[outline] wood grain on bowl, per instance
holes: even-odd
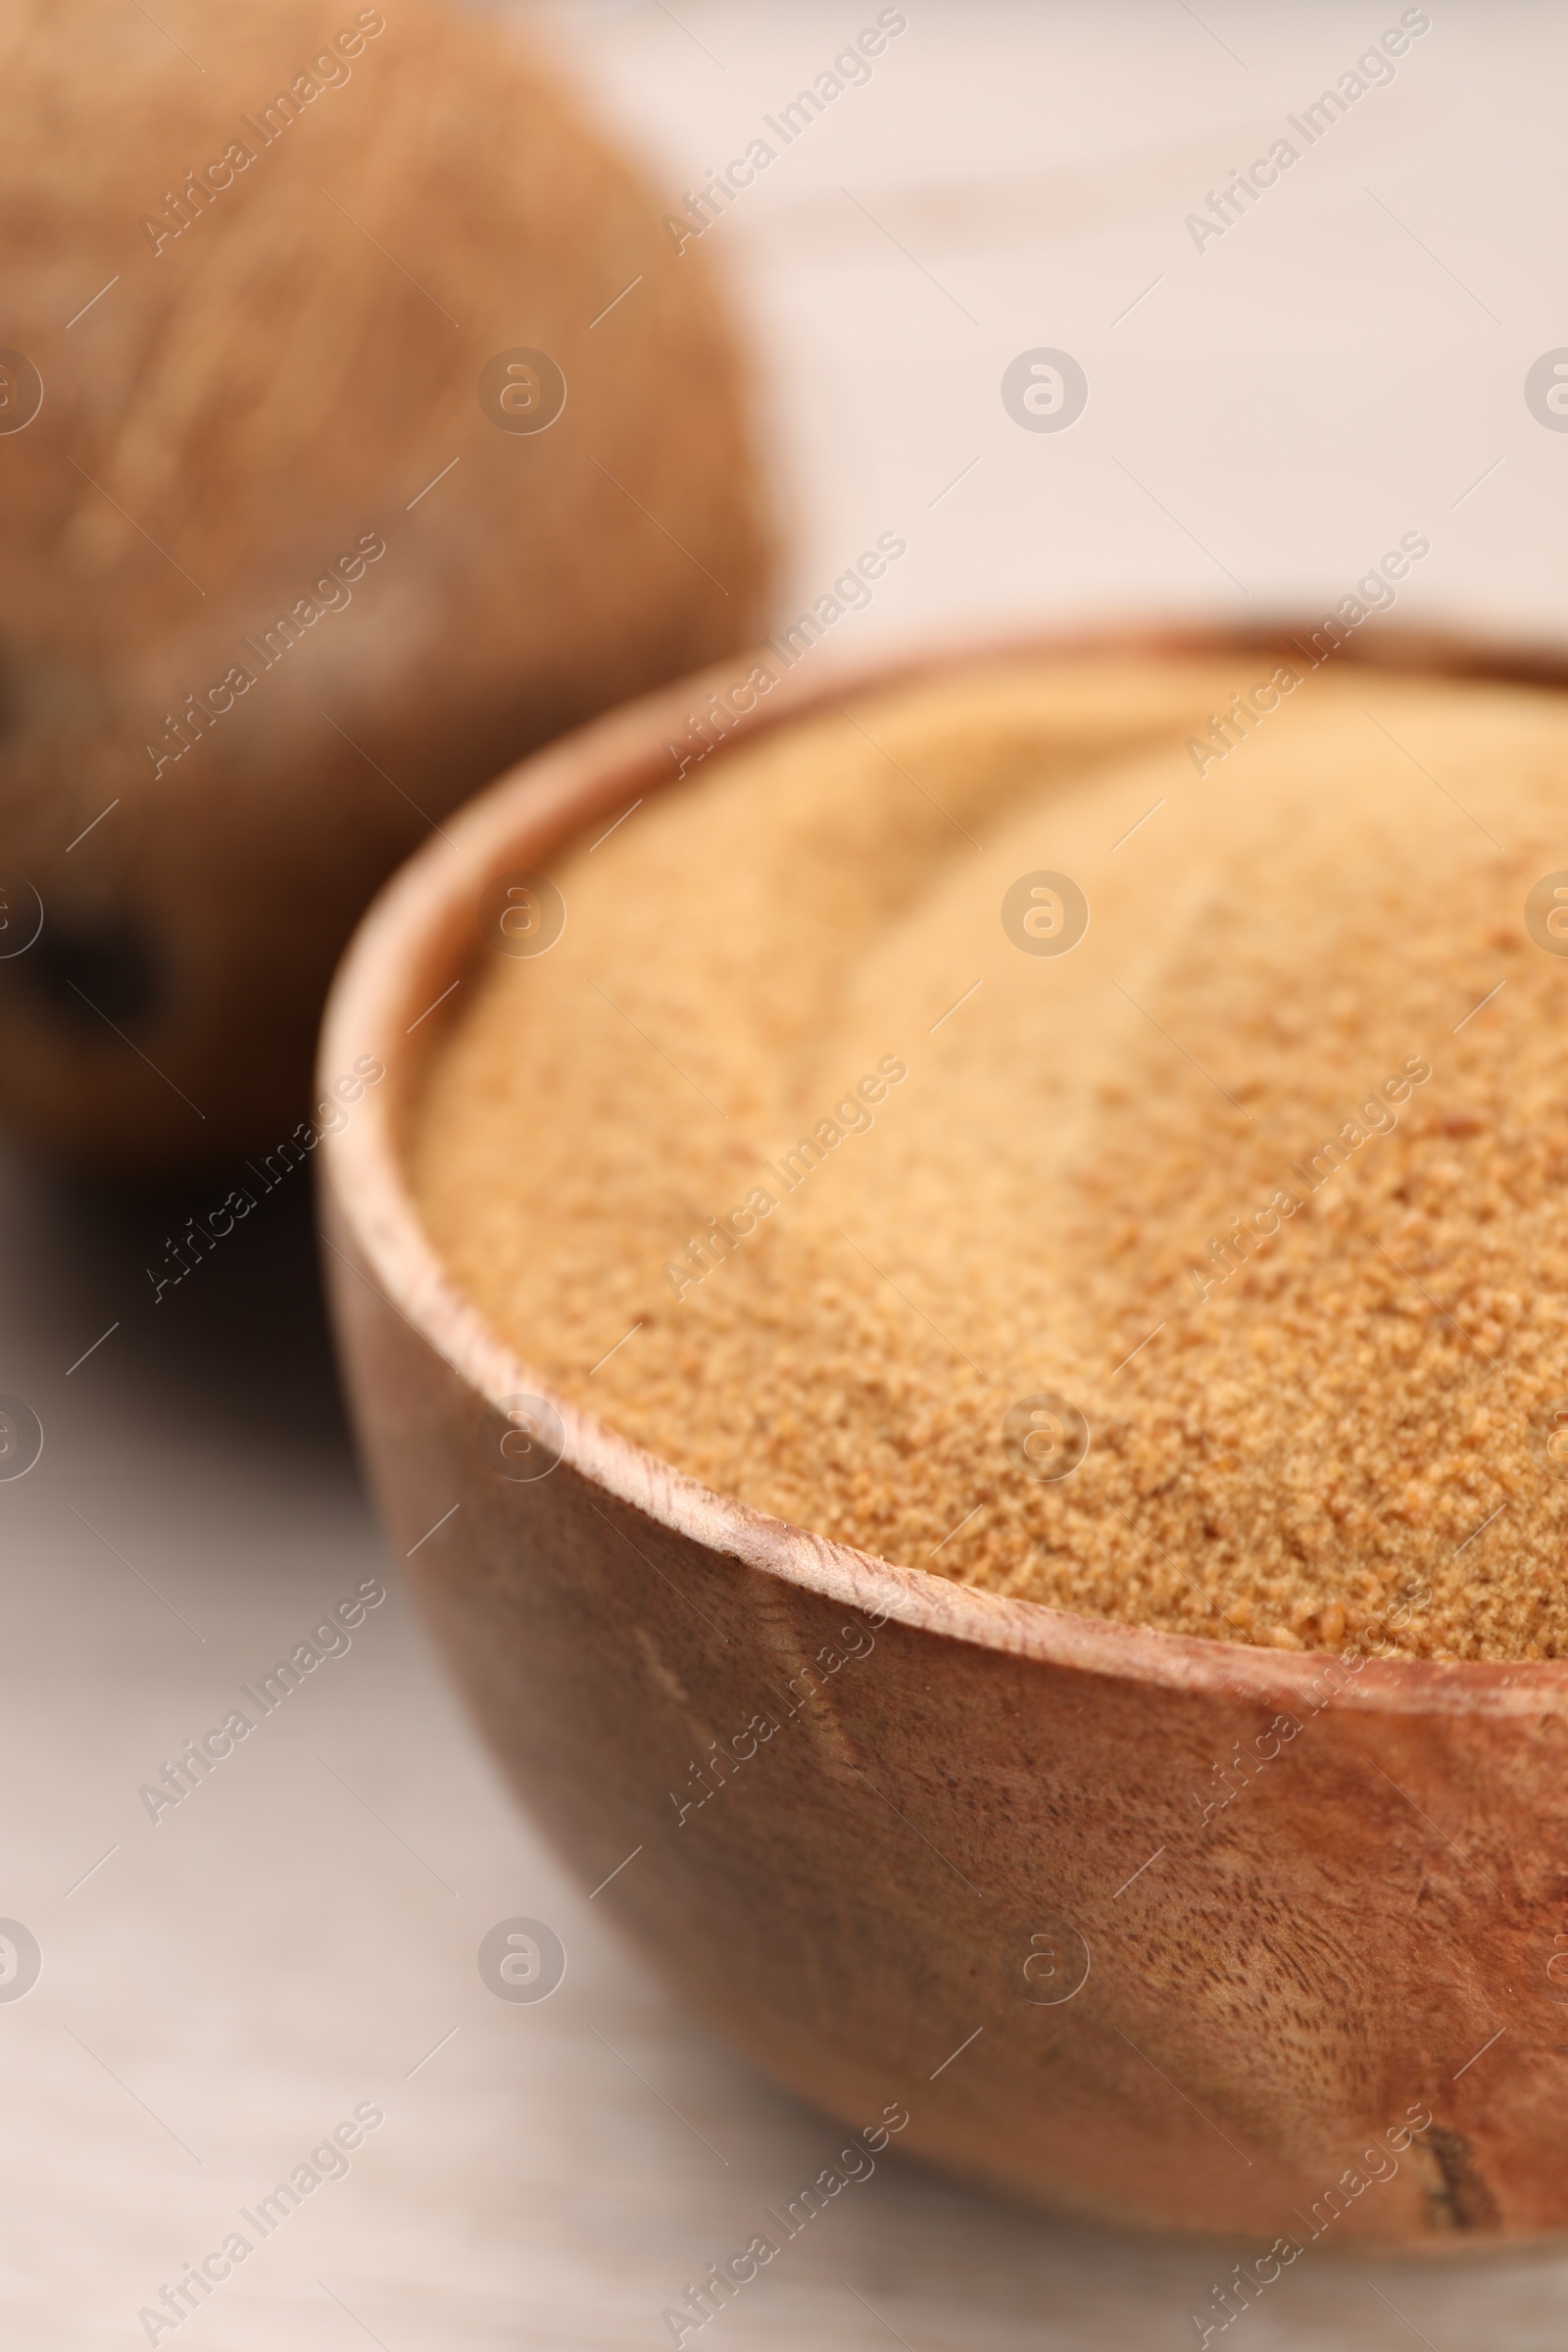
[[[395,876],[365,922],[337,978],[320,1053],[322,1084],[368,1053],[388,1071],[322,1150],[328,1274],[362,1440],[392,1534],[485,1733],[565,1858],[693,2007],[773,2074],[853,2126],[906,2111],[898,2144],[1058,2207],[1157,2228],[1246,2232],[1267,2246],[1381,2244],[1434,2252],[1550,2234],[1568,2226],[1559,2113],[1568,2079],[1568,1666],[1297,1655],[1146,1632],[969,1590],[838,1545],[701,1488],[545,1387],[455,1290],[412,1211],[400,1154],[424,1057],[478,956],[486,890],[671,779],[688,713],[746,674],[744,662],[618,711],[508,775]],[[854,693],[1024,647],[990,645],[858,672],[814,658],[723,730],[740,739]],[[1377,658],[1410,668],[1560,683],[1555,656],[1387,636]],[[1291,638],[1151,630],[1092,642],[1256,661]]]

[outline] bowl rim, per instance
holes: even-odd
[[[700,710],[721,738],[693,767],[840,703],[1007,662],[1093,657],[1298,660],[1310,623],[1289,618],[1249,626],[1125,621],[1099,627],[945,635],[855,658],[821,642],[795,667],[771,641],[627,703],[523,759],[445,821],[383,885],[348,944],[328,997],[318,1056],[318,1100],[365,1054],[376,1054],[387,1073],[320,1142],[320,1179],[358,1266],[323,1233],[323,1247],[397,1312],[486,1406],[518,1394],[543,1397],[562,1417],[564,1461],[588,1483],[683,1538],[871,1616],[928,1634],[1059,1667],[1310,1716],[1324,1706],[1393,1714],[1568,1715],[1568,1660],[1438,1660],[1257,1647],[1094,1617],[971,1587],[837,1543],[701,1484],[559,1393],[504,1342],[457,1288],[422,1227],[401,1169],[405,1112],[444,1020],[434,1019],[483,952],[473,909],[484,888],[505,871],[538,871],[610,811],[680,780],[673,754]],[[1568,688],[1568,649],[1453,632],[1393,628],[1336,649],[1336,661],[1411,674]],[[760,663],[775,680],[743,715],[725,701]],[[717,696],[729,724],[710,715]]]

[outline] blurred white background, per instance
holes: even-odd
[[[1568,475],[1568,439],[1536,423],[1522,396],[1527,368],[1568,338],[1555,233],[1568,194],[1557,100],[1568,24],[1546,5],[1420,9],[1432,25],[1311,149],[1286,124],[1402,19],[1400,6],[1044,5],[904,8],[909,25],[704,238],[748,313],[787,481],[797,597],[814,595],[869,531],[896,526],[911,551],[861,632],[1107,612],[1322,610],[1408,528],[1430,535],[1434,553],[1404,601],[1408,613],[1535,634],[1560,625],[1568,596],[1551,538]],[[679,205],[878,13],[812,6],[587,5],[551,11],[562,46]],[[1015,353],[1038,346],[1066,348],[1090,378],[1088,411],[1063,434],[1021,432],[1003,410],[999,380]],[[1304,152],[1244,219],[1199,250],[1185,219],[1283,135]]]
[[[26,1923],[45,1952],[37,1988],[0,2010],[5,2343],[118,2347],[147,2340],[135,2317],[363,2100],[386,2113],[356,2157],[178,2330],[182,2351],[545,2352],[669,2343],[660,2313],[831,2155],[834,2131],[759,2081],[669,2002],[508,1801],[430,1657],[357,1485],[315,1298],[310,1202],[279,1197],[155,1311],[144,1268],[202,1198],[117,1206],[6,1164],[0,1386],[33,1401],[48,1433],[38,1469],[0,1490],[6,1800],[0,1913]],[[1557,548],[1568,442],[1526,409],[1526,369],[1568,337],[1559,243],[1568,163],[1560,127],[1568,19],[1544,6],[1431,7],[1431,28],[1236,225],[1199,252],[1184,220],[1401,17],[1400,6],[909,4],[906,28],[706,236],[750,322],[791,545],[785,622],[884,529],[909,549],[834,639],[863,645],[1039,617],[1322,612],[1407,530],[1431,538],[1399,616],[1561,638],[1568,595]],[[727,2346],[1136,2352],[1186,2344],[1229,2254],[1088,2231],[991,2202],[890,2156],[706,2332]],[[582,4],[543,12],[563,65],[638,150],[673,209],[877,16],[876,5]],[[1251,2352],[1557,2347],[1568,2316],[1568,2255],[1438,2268],[1300,2263],[1239,2329]],[[363,1578],[379,1573],[393,1596],[193,1798],[153,1827],[135,1792]],[[551,1921],[570,1954],[564,1985],[537,2008],[493,1999],[474,1967],[482,1933],[517,1913]],[[1034,347],[1066,349],[1088,374],[1088,409],[1065,432],[1023,431],[1002,406],[1003,369]]]

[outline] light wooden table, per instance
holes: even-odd
[[[121,1209],[4,1165],[0,1387],[31,1398],[48,1432],[38,1468],[1,1490],[5,1796],[0,1909],[38,1937],[44,1973],[25,2000],[0,2003],[2,2341],[29,2351],[145,2343],[136,2317],[366,2101],[385,2119],[176,2332],[182,2352],[649,2348],[671,2340],[661,2312],[834,2152],[833,2129],[755,2078],[657,1988],[502,1792],[429,1653],[356,1485],[313,1300],[309,1203],[280,1198],[155,1311],[143,1270],[191,1202]],[[1434,542],[1405,609],[1546,630],[1565,622],[1557,533],[1568,441],[1536,425],[1520,391],[1528,363],[1567,335],[1554,235],[1565,167],[1556,119],[1568,27],[1538,10],[1450,11],[1255,214],[1200,256],[1182,218],[1399,11],[1152,8],[919,7],[906,31],[712,235],[754,325],[795,542],[787,617],[885,528],[910,551],[852,628],[864,637],[1044,612],[1256,609],[1337,598],[1406,528]],[[727,2345],[1143,2352],[1188,2344],[1223,2256],[1052,2223],[890,2158],[805,2232],[702,2340]],[[678,195],[826,64],[876,11],[677,3],[555,11],[561,49]],[[1227,2339],[1256,2352],[1556,2350],[1568,2327],[1568,2257],[1551,2254],[1437,2270],[1301,2263]],[[188,1799],[153,1823],[137,1791],[367,1577],[391,1595]],[[1068,434],[1024,434],[1001,407],[1002,368],[1036,346],[1068,348],[1090,374],[1090,409]],[[518,1914],[548,1920],[567,1946],[565,1983],[536,2007],[494,1998],[475,1966],[483,1933]]]

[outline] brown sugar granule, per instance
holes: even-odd
[[[1257,662],[1011,664],[868,700],[725,753],[554,870],[569,919],[548,956],[490,958],[436,1046],[408,1156],[421,1215],[455,1278],[540,1377],[713,1489],[904,1565],[1088,1614],[1256,1645],[1478,1658],[1568,1657],[1568,957],[1530,893],[1568,865],[1568,705],[1544,692],[1359,672],[1302,662],[1294,684]]]

